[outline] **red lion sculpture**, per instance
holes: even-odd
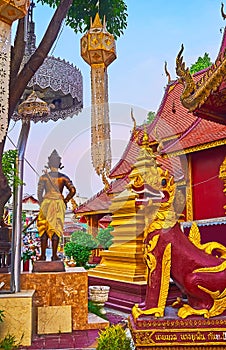
[[[174,207],[176,192],[176,187],[173,177],[169,175],[168,171],[163,171],[159,165],[155,162],[152,154],[152,164],[148,173],[137,175],[131,179],[130,185],[131,189],[137,193],[137,205],[144,208],[146,212],[146,218],[144,234],[144,256],[148,269],[148,278],[145,302],[140,305],[136,304],[131,311],[135,319],[142,315],[152,315],[155,317],[163,317],[169,288],[170,277],[187,297],[188,303],[181,306],[178,311],[178,316],[182,318],[192,315],[202,315],[207,318],[222,314],[226,309],[226,248],[222,245],[216,242],[201,244],[200,234],[197,225],[193,223],[188,237],[182,232]],[[217,253],[213,256],[213,251]]]

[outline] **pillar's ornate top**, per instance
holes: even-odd
[[[27,13],[30,4],[30,0],[0,0],[0,21],[2,21],[11,25],[13,21],[24,17]]]

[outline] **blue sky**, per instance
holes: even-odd
[[[130,116],[130,108],[133,107],[137,123],[141,124],[146,118],[148,111],[156,111],[160,104],[167,81],[164,71],[164,62],[167,61],[169,71],[172,79],[176,78],[175,67],[175,60],[183,42],[185,48],[183,56],[188,67],[206,52],[210,55],[211,60],[214,61],[218,53],[222,38],[221,29],[225,26],[220,12],[221,0],[139,0],[126,0],[128,8],[128,26],[124,34],[116,41],[117,59],[108,67],[109,85],[110,118],[112,125],[112,164],[114,165],[123,153],[133,125]],[[55,123],[50,121],[46,124],[32,124],[26,151],[26,158],[40,175],[52,149],[56,148],[63,158],[64,170],[72,179],[79,195],[89,197],[102,188],[102,183],[93,171],[90,158],[90,68],[80,56],[80,42],[81,34],[75,34],[71,29],[64,26],[51,55],[64,59],[75,65],[81,70],[83,77],[84,103],[84,111],[76,117]],[[34,11],[34,18],[36,27],[37,45],[50,19],[53,11],[46,5],[38,4]],[[26,164],[24,177],[26,185],[24,189],[25,193],[36,194],[37,176]],[[11,122],[9,135],[16,145],[20,128],[20,121],[15,124]],[[9,142],[7,148],[12,148]]]

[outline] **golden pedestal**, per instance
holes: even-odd
[[[143,315],[135,320],[131,314],[129,317],[128,323],[135,346],[137,350],[146,350],[150,349],[169,350],[226,350],[226,317],[222,315],[207,319],[200,316],[194,316],[184,319],[178,318],[176,309],[168,306],[165,311],[165,316],[161,318],[155,318],[152,316]]]
[[[136,212],[135,199],[135,195],[126,189],[122,193],[115,197],[109,211],[113,213],[111,225],[115,228],[113,232],[114,238],[113,245],[107,250],[101,252],[102,259],[100,265],[95,268],[88,271],[88,275],[103,278],[127,282],[146,282],[146,266],[144,262],[142,249],[143,243],[143,238],[144,216],[143,211]]]

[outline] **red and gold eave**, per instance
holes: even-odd
[[[191,75],[183,63],[183,57],[181,57],[182,51],[179,54],[177,58],[177,72],[184,87],[181,97],[181,103],[189,112],[193,112],[194,115],[198,117],[226,125],[226,29],[224,29],[223,38],[218,56],[214,64],[204,71],[201,78],[197,80],[195,78],[197,74]]]

